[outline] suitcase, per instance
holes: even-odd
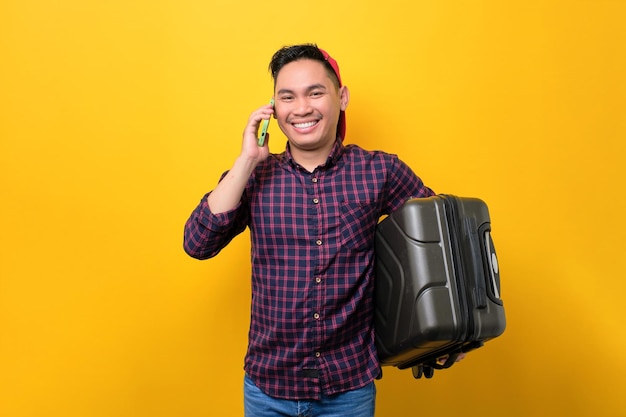
[[[377,348],[381,366],[394,366],[400,369],[412,368],[414,377],[432,377],[434,370],[450,367],[461,353],[480,347],[487,341],[501,335],[505,328],[505,315],[500,293],[500,272],[491,233],[490,217],[486,204],[479,199],[442,195],[412,199],[379,223],[376,232],[375,327]],[[443,363],[437,359],[447,357]]]

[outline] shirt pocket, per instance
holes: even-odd
[[[354,201],[344,201],[341,205],[341,245],[357,251],[365,251],[372,248],[376,224],[376,205],[370,202]]]

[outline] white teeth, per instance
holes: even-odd
[[[318,122],[316,121],[310,121],[312,122],[302,123],[295,123],[294,126],[295,127],[299,129],[302,129],[307,128],[313,126]]]

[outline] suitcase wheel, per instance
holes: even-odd
[[[419,379],[423,376],[428,379],[432,378],[434,374],[435,369],[433,367],[426,365],[420,364],[412,367],[412,372],[415,379]]]

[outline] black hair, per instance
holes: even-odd
[[[295,61],[305,59],[315,60],[321,62],[324,66],[336,87],[339,88],[340,86],[339,80],[332,67],[316,44],[301,44],[297,45],[285,46],[278,50],[273,56],[269,65],[269,68],[275,85],[278,74],[283,67],[288,64]]]

